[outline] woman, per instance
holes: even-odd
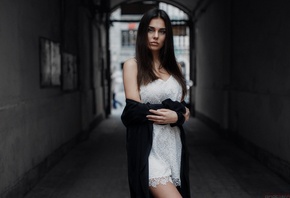
[[[155,8],[144,14],[138,27],[136,47],[136,58],[127,60],[124,64],[123,71],[123,78],[126,100],[126,106],[121,117],[124,124],[127,128],[127,140],[128,172],[131,197],[136,198],[147,198],[151,197],[158,198],[190,198],[188,175],[188,168],[187,151],[185,145],[185,137],[182,125],[189,117],[189,111],[185,106],[183,100],[186,94],[186,85],[180,67],[177,63],[174,55],[172,26],[168,15],[162,10]]]

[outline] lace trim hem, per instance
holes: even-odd
[[[172,178],[169,176],[164,176],[166,177],[155,178],[149,179],[149,186],[153,187],[157,187],[157,185],[161,185],[159,184],[165,185],[169,182],[173,183],[176,186],[181,186],[181,182],[180,179],[176,178]]]

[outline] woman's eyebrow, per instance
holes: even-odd
[[[155,29],[156,29],[156,28],[152,26],[148,26],[148,28]],[[161,28],[158,30],[166,30],[166,28]]]

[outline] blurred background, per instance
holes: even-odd
[[[290,181],[290,55],[290,31],[289,14],[290,2],[286,0],[169,0],[159,1],[103,0],[12,0],[0,0],[0,197],[21,197],[32,189],[46,174],[81,142],[89,141],[93,134],[101,134],[103,123],[114,126],[109,120],[113,118],[118,120],[125,103],[122,81],[122,65],[125,60],[134,56],[134,48],[139,19],[144,12],[153,7],[158,7],[167,11],[173,23],[175,53],[177,60],[182,66],[188,89],[186,100],[194,122],[202,123],[247,153],[264,166],[286,181]],[[121,124],[112,131],[125,131]],[[198,133],[194,133],[193,139],[199,140]],[[190,130],[195,130],[194,125],[189,124]],[[199,145],[194,140],[188,144]],[[104,149],[100,148],[98,155]]]

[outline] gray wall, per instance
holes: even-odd
[[[228,104],[230,60],[230,11],[230,4],[228,0],[223,1],[215,1],[205,8],[203,12],[197,20],[195,25],[196,45],[196,72],[195,101],[195,108],[197,116],[202,116],[214,121],[223,128],[228,129]]]
[[[231,101],[230,128],[233,132],[237,133],[251,142],[280,158],[290,162],[290,124],[289,120],[290,116],[290,64],[290,58],[289,54],[290,50],[290,25],[289,21],[290,15],[289,11],[290,1],[282,0],[275,1],[271,0],[267,0],[260,3],[248,0],[244,1],[239,1],[235,0],[233,4],[232,29],[233,38],[232,43],[233,48],[232,61],[232,71],[231,80],[232,84]]]
[[[87,136],[88,131],[104,116],[104,110],[96,107],[96,102],[93,93],[97,93],[102,99],[102,86],[92,87],[92,79],[98,78],[99,72],[91,74],[92,68],[99,66],[92,64],[91,44],[94,39],[90,35],[91,16],[87,10],[78,8],[80,2],[76,0],[66,1],[61,10],[61,0],[40,1],[30,0],[23,1],[19,0],[1,0],[0,11],[0,197],[20,197],[63,155],[76,143],[79,136]],[[79,58],[80,74],[80,87],[78,91],[64,92],[60,87],[50,88],[40,88],[40,79],[39,37],[44,37],[61,43],[64,51],[74,54]]]
[[[285,0],[245,1],[234,0],[232,1],[224,0],[222,1],[212,1],[205,11],[198,19],[196,26],[197,75],[196,98],[195,106],[198,117],[208,121],[224,131],[227,131],[229,136],[235,137],[242,146],[280,174],[290,179],[289,165],[290,161],[290,96],[290,58],[289,54],[290,48],[290,33],[289,12],[290,2]]]

